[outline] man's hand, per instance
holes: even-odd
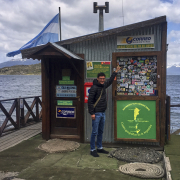
[[[118,65],[115,72],[117,73],[117,72],[122,68]]]
[[[91,116],[92,120],[95,120],[95,114],[94,114],[92,115]]]

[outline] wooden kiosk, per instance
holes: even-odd
[[[34,59],[41,59],[42,77],[42,115],[43,119],[42,124],[42,137],[47,140],[51,138],[59,138],[75,140],[83,143],[84,137],[84,112],[80,110],[84,109],[84,105],[83,101],[84,95],[84,61],[83,56],[79,55],[79,56],[58,45],[54,43],[49,43],[39,47],[36,52],[30,53],[30,57]]]
[[[128,143],[137,144],[142,144],[159,146],[163,147],[167,136],[169,137],[169,121],[166,117],[166,56],[167,46],[166,42],[167,36],[167,25],[166,16],[162,16],[157,18],[104,31],[65,40],[25,50],[22,50],[22,57],[26,58],[41,59],[42,71],[42,91],[43,113],[43,124],[42,131],[44,139],[57,138],[73,139],[82,142],[90,142],[92,122],[88,109],[87,103],[84,103],[84,83],[92,82],[95,77],[87,77],[87,65],[89,62],[96,63],[110,63],[110,72],[120,64],[121,70],[114,81],[112,86],[107,89],[107,101],[108,107],[106,111],[106,121],[103,136],[103,143],[114,144]],[[59,112],[67,112],[66,110],[77,112],[70,117],[62,117]],[[72,92],[70,96],[62,97],[61,91],[65,94]],[[68,85],[76,89],[68,89]]]

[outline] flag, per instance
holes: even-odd
[[[56,42],[60,39],[58,39],[59,29],[59,12],[44,28],[39,34],[27,43],[24,45],[18,50],[11,52],[7,53],[6,56],[8,57],[12,57],[16,55],[21,53],[21,50],[26,49],[33,47],[35,47],[39,45],[45,44],[49,42]]]

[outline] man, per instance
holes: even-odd
[[[95,157],[99,157],[100,156],[96,153],[103,153],[108,154],[109,152],[103,149],[102,144],[102,138],[105,121],[105,111],[107,107],[106,95],[106,91],[105,89],[111,85],[120,68],[121,67],[117,66],[116,71],[112,73],[111,77],[106,82],[105,79],[105,75],[104,73],[100,73],[97,75],[97,79],[94,79],[93,84],[93,85],[90,90],[89,94],[88,103],[88,109],[92,119],[92,131],[90,145],[91,147],[90,154]],[[97,150],[96,152],[95,145],[95,139],[97,135]]]

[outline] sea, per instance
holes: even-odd
[[[10,99],[14,98],[25,97],[37,96],[41,96],[41,76],[39,75],[0,75],[0,100]],[[166,93],[169,97],[170,95],[171,103],[172,104],[180,104],[180,75],[168,75],[167,78],[167,82]],[[170,116],[171,120],[171,128],[170,126],[171,133],[175,131],[180,128],[180,107],[171,107],[171,112]],[[2,103],[8,111],[12,105],[13,101],[3,101]],[[0,108],[0,127],[3,122],[5,118]],[[31,105],[33,99],[27,99],[28,104]],[[12,116],[13,117],[15,117],[15,111]]]

